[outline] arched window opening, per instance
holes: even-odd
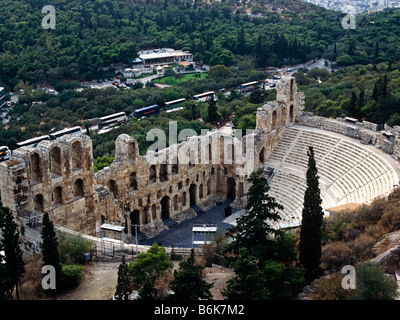
[[[132,172],[130,175],[129,180],[129,188],[134,191],[136,191],[138,188],[137,183],[136,172]]]
[[[34,198],[34,210],[36,211],[43,212],[44,210],[44,198],[42,194],[37,194]]]
[[[63,202],[63,195],[62,188],[59,186],[55,188],[53,192],[53,200],[55,204],[62,204]]]
[[[151,183],[155,183],[156,181],[156,166],[154,165],[152,165],[149,170],[149,180]]]
[[[51,173],[57,175],[62,176],[62,166],[61,149],[59,147],[55,147],[50,150],[51,159]]]
[[[75,141],[72,145],[71,147],[71,151],[72,165],[73,169],[76,168],[80,169],[83,168],[83,151],[81,143],[79,141]]]
[[[116,199],[118,195],[118,190],[117,186],[116,181],[111,179],[108,183],[108,187],[110,191],[114,196]]]
[[[79,179],[76,180],[73,186],[73,195],[76,197],[83,197],[84,193],[83,180],[79,178]]]
[[[41,183],[42,181],[42,170],[40,158],[38,153],[33,153],[30,158],[31,171],[31,175],[32,183]]]
[[[278,112],[274,111],[272,113],[272,119],[271,128],[274,129],[277,127],[277,113]]]

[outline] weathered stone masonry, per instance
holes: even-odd
[[[206,135],[190,137],[185,141],[162,150],[154,155],[139,156],[138,143],[133,137],[123,134],[117,138],[115,160],[110,166],[94,174],[91,139],[85,135],[62,137],[56,141],[41,141],[36,148],[26,147],[15,150],[10,160],[0,164],[0,187],[3,204],[11,209],[16,216],[26,214],[40,216],[47,211],[55,224],[91,235],[97,235],[103,222],[124,226],[128,241],[134,234],[134,228],[130,225],[139,225],[139,231],[149,238],[167,228],[164,222],[169,219],[178,223],[195,216],[194,205],[204,210],[228,198],[234,199],[232,206],[243,207],[246,202],[245,194],[248,189],[247,178],[250,172],[263,165],[279,141],[287,127],[295,123],[303,111],[304,101],[304,93],[299,93],[293,77],[283,77],[277,87],[277,100],[269,103],[258,109],[256,130],[239,140],[217,131],[210,132]],[[164,157],[166,161],[153,161]]]

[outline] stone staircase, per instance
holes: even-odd
[[[192,208],[197,215],[200,215],[205,212],[199,207],[195,205],[193,205],[192,207],[191,205],[191,210]]]
[[[169,228],[177,223],[174,222],[174,221],[168,218],[166,219],[164,219],[162,220],[165,226],[167,226]]]
[[[144,240],[147,239],[144,235],[145,234],[143,234],[140,232],[139,231],[137,235],[138,243],[139,243]]]

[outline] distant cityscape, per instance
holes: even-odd
[[[400,0],[381,0],[375,1],[377,0],[353,0],[349,1],[341,0],[303,0],[303,1],[315,4],[322,7],[333,10],[347,12],[352,12],[349,10],[355,10],[355,13],[359,13],[375,11],[381,11],[387,8],[400,8]]]

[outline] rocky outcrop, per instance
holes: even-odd
[[[400,276],[400,230],[396,231],[388,234],[380,241],[373,247],[372,251],[375,256],[371,261],[378,263],[385,268],[386,272],[391,275],[396,279],[396,273]]]

